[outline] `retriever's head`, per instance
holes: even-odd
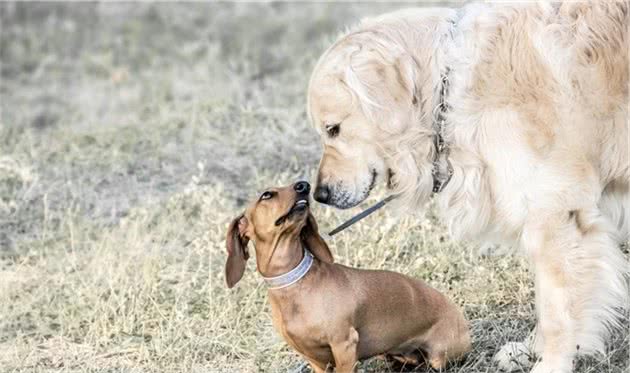
[[[431,164],[434,149],[432,140],[431,119],[434,102],[433,78],[438,72],[431,68],[431,50],[424,51],[425,57],[410,54],[402,35],[407,31],[395,25],[382,24],[378,27],[368,27],[342,37],[324,53],[313,72],[308,91],[308,111],[312,124],[321,136],[323,150],[314,197],[317,201],[340,208],[350,208],[365,200],[374,186],[382,182],[387,184],[405,205],[414,206],[429,195],[432,187]]]

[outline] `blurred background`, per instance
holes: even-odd
[[[134,371],[279,372],[302,361],[273,330],[264,289],[252,263],[239,287],[229,292],[223,285],[224,240],[226,225],[261,188],[314,177],[320,153],[318,138],[305,117],[305,94],[310,73],[321,52],[346,28],[366,16],[420,4],[374,3],[5,3],[0,4],[0,364],[6,371]],[[472,245],[451,242],[428,205],[426,214],[398,218],[383,210],[336,238],[331,247],[340,262],[353,266],[392,269],[423,279],[455,299],[472,321],[476,349],[464,365],[451,368],[449,372],[495,372],[490,358],[505,341],[522,339],[534,324],[533,289],[526,262],[517,256],[479,256]],[[618,334],[612,342],[608,356],[578,361],[578,372],[628,373],[628,334]],[[359,210],[339,212],[316,205],[315,212],[323,229],[329,229]],[[365,362],[361,369],[373,372],[389,371],[381,362]],[[384,195],[380,189],[368,203]]]

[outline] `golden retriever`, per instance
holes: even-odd
[[[471,4],[459,9],[407,9],[364,21],[341,37],[322,55],[312,75],[308,91],[308,116],[321,137],[323,151],[314,199],[341,208],[353,207],[365,199],[377,183],[386,181],[401,209],[419,209],[433,194],[453,236],[519,246],[531,259],[535,274],[537,326],[527,342],[506,344],[495,356],[500,368],[509,370],[531,351],[539,357],[532,373],[570,373],[575,354],[603,351],[610,332],[628,305],[628,263],[619,249],[619,242],[628,238],[629,195],[628,112],[628,2],[566,3],[492,4]]]

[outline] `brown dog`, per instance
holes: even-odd
[[[382,354],[403,362],[418,364],[424,357],[436,370],[445,367],[448,361],[456,360],[469,351],[471,346],[468,325],[459,309],[444,296],[420,281],[390,271],[360,270],[333,263],[333,257],[324,240],[320,237],[315,220],[309,212],[308,203],[310,187],[307,182],[299,182],[289,187],[269,189],[230,224],[227,236],[228,259],[226,265],[226,278],[228,287],[232,287],[242,278],[248,257],[247,244],[251,238],[255,243],[257,268],[269,285],[268,293],[275,327],[289,344],[309,361],[315,372],[325,372],[328,366],[335,366],[338,372],[353,372],[358,360]]]

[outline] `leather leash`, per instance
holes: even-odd
[[[356,215],[351,218],[332,230],[323,238],[327,240],[333,236],[348,228],[364,218],[370,215],[376,211],[384,206],[396,197],[395,195],[390,195],[382,200]]]

